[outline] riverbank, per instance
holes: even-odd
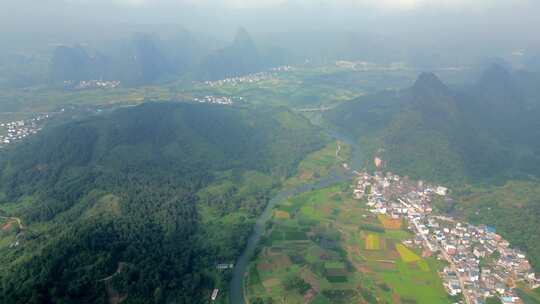
[[[335,170],[326,176],[319,178],[316,182],[302,184],[291,188],[285,188],[276,194],[269,202],[263,212],[255,223],[251,234],[248,239],[246,248],[236,262],[233,272],[230,284],[230,292],[229,299],[231,304],[242,304],[246,303],[244,295],[244,280],[251,260],[255,255],[256,250],[261,238],[265,231],[266,224],[273,214],[274,208],[278,203],[292,196],[298,195],[302,193],[325,188],[338,183],[350,180],[354,176],[353,169],[361,167],[362,163],[362,158],[360,154],[360,150],[356,143],[347,136],[333,130],[325,129],[326,133],[335,140],[341,142],[350,147],[350,158],[348,164],[348,170]]]

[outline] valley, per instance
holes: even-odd
[[[0,9],[0,304],[540,304],[540,40],[534,28],[540,28],[539,0],[73,0],[1,0]]]
[[[275,206],[271,220],[267,225],[258,255],[249,266],[245,287],[248,303],[449,303],[460,301],[469,304],[499,298],[504,303],[524,303],[520,296],[524,290],[538,289],[540,283],[524,253],[510,247],[510,243],[487,226],[476,226],[433,213],[432,202],[436,200],[449,200],[446,188],[409,180],[390,173],[377,172],[372,176],[366,173],[358,173],[351,188],[345,183],[289,196]]]
[[[377,217],[369,213],[364,205],[353,199],[346,183],[298,195],[284,201],[276,207],[271,227],[265,239],[260,254],[251,266],[246,287],[251,303],[348,303],[352,302],[369,303],[408,303],[412,301],[416,303],[453,303],[447,296],[437,272],[442,269],[443,263],[433,258],[421,258],[420,254],[400,246],[401,242],[414,236],[399,221],[389,229],[385,229]]]
[[[188,302],[196,301],[205,302],[214,287],[228,284],[227,273],[217,268],[219,264],[234,261],[244,246],[252,226],[283,178],[291,175],[298,163],[305,155],[323,148],[327,141],[306,120],[285,109],[249,109],[215,105],[168,103],[153,103],[82,116],[47,127],[40,133],[2,150],[0,193],[0,210],[2,229],[0,236],[2,295],[2,303],[19,303],[23,299],[30,301],[37,296],[61,302],[74,296],[91,303],[107,303],[115,299],[143,300],[172,297]],[[174,287],[184,282],[194,282],[192,286]],[[227,299],[226,287],[221,298]],[[86,276],[76,275],[84,269]],[[156,280],[137,279],[152,277]],[[119,266],[124,265],[113,277]]]
[[[472,303],[488,295],[503,298],[522,299],[527,304],[536,302],[535,284],[529,268],[517,270],[525,253],[511,246],[514,242],[531,254],[529,267],[537,266],[534,245],[510,235],[507,247],[492,246],[511,264],[508,269],[485,248],[468,244],[443,244],[440,239],[455,240],[455,231],[492,241],[492,236],[483,228],[499,222],[482,196],[489,194],[479,186],[470,192],[467,185],[451,182],[454,203],[446,204],[448,197],[437,196],[419,205],[411,204],[409,192],[376,192],[411,179],[395,175],[390,178],[380,173],[395,169],[402,173],[410,172],[414,178],[437,182],[440,176],[456,176],[464,172],[455,169],[454,157],[445,157],[440,170],[430,158],[434,150],[423,156],[428,163],[416,164],[417,146],[407,144],[409,167],[396,166],[395,152],[384,143],[390,137],[379,130],[401,102],[388,99],[389,91],[382,95],[371,95],[389,84],[370,82],[384,76],[399,87],[412,81],[416,70],[352,70],[338,66],[317,67],[291,67],[208,82],[178,83],[129,89],[120,87],[79,91],[27,90],[19,100],[37,100],[35,93],[55,96],[40,101],[40,105],[19,103],[10,117],[47,117],[39,125],[40,132],[3,146],[6,155],[20,154],[5,169],[10,183],[10,166],[25,167],[23,185],[37,174],[46,175],[62,163],[33,164],[38,171],[32,173],[32,151],[19,149],[28,145],[48,145],[57,139],[48,132],[73,121],[97,120],[89,129],[76,127],[73,131],[82,136],[92,135],[99,121],[108,121],[96,130],[114,132],[114,122],[128,127],[126,142],[112,145],[114,154],[103,160],[121,168],[130,168],[121,159],[125,149],[133,144],[129,132],[147,127],[146,140],[169,128],[166,124],[184,127],[181,122],[197,125],[197,135],[224,129],[201,142],[198,164],[216,163],[218,169],[210,169],[209,184],[203,174],[200,186],[185,184],[196,196],[198,250],[208,253],[197,262],[197,273],[204,273],[197,296],[202,303],[377,303]],[[35,240],[53,238],[55,243],[65,244],[72,237],[58,231],[64,221],[81,221],[90,228],[100,215],[113,227],[121,227],[128,200],[120,186],[111,188],[100,183],[93,189],[84,189],[74,208],[61,206],[62,195],[45,203],[60,209],[49,209],[37,199],[59,194],[40,190],[45,184],[27,188],[6,188],[1,192],[4,230],[0,236],[0,250],[6,250],[5,262],[19,257],[24,261],[38,261],[29,252],[38,248],[47,252],[52,244],[39,245]],[[132,258],[119,247],[120,257],[107,258],[105,265],[93,265],[95,280],[83,282],[97,292],[93,299],[121,301],[131,298],[148,299],[154,297],[150,291],[138,292],[139,284],[129,280],[129,273],[142,273],[141,262],[128,262]],[[257,149],[241,152],[224,141],[231,138],[225,131],[240,135],[243,123],[228,129],[233,117],[251,126],[258,120],[260,130],[246,135],[256,137],[266,133],[276,123],[295,135],[286,139],[273,138],[265,153]],[[134,145],[139,153],[128,158],[140,170],[148,160],[156,164],[179,160],[167,151],[177,149],[170,133],[164,139],[160,135],[147,143]],[[420,97],[439,101],[440,96],[428,90],[437,81],[421,79],[415,90]],[[180,115],[160,123],[152,123],[143,117],[162,114],[161,107]],[[92,172],[79,175],[83,186],[88,174],[117,179],[92,160]],[[116,113],[139,113],[144,125],[125,125],[128,117]],[[414,189],[419,197],[448,190],[443,187],[431,187],[429,191]],[[459,218],[460,227],[440,219],[447,211]],[[113,233],[112,245],[129,236],[131,229]],[[16,218],[21,218],[25,224],[25,234],[15,234]],[[488,288],[469,271],[476,270],[491,281]],[[153,220],[164,229],[172,229],[166,217]],[[225,146],[225,152],[208,153],[208,145]],[[159,167],[148,171],[149,176],[169,175]],[[102,138],[90,150],[103,153]],[[406,119],[397,129],[405,133],[409,125]],[[436,230],[435,226],[448,226],[449,234]],[[209,115],[218,121],[199,125]],[[448,253],[448,246],[461,250],[457,255]],[[501,235],[506,238],[510,229],[503,226]],[[105,252],[88,247],[97,257]],[[198,137],[194,134],[185,141],[196,142]],[[479,215],[472,212],[480,207],[486,209]],[[290,159],[287,163],[278,164],[277,159]],[[61,185],[63,181],[51,179],[52,184]],[[184,117],[177,108],[191,113]],[[191,170],[187,162],[180,170]],[[3,98],[14,97],[6,90]],[[459,271],[463,267],[469,270],[466,275]],[[373,156],[380,160],[376,163],[369,161]],[[69,149],[80,150],[79,143]],[[527,189],[537,187],[532,181]],[[127,175],[120,178],[140,178]],[[163,291],[171,296],[175,291]]]

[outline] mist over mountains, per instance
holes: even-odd
[[[67,63],[71,60],[58,58],[55,50],[60,46],[83,49],[96,60],[88,64],[88,59],[72,63],[82,69],[81,75],[71,74],[75,78],[100,76],[104,79],[117,79],[130,86],[178,79],[188,75],[192,80],[257,71],[264,67],[303,63],[326,64],[340,60],[365,61],[383,64],[402,62],[413,68],[428,70],[443,68],[462,68],[479,66],[485,58],[504,58],[515,67],[539,70],[540,43],[536,37],[530,37],[525,28],[536,21],[523,14],[522,18],[507,18],[501,4],[494,4],[492,9],[504,22],[494,23],[472,9],[463,17],[462,5],[446,8],[444,14],[422,3],[406,10],[390,7],[373,8],[371,4],[362,5],[286,3],[281,6],[233,8],[216,4],[176,6],[171,3],[142,3],[138,5],[114,4],[101,6],[75,1],[68,2],[52,1],[40,6],[41,15],[36,19],[35,26],[20,24],[5,9],[3,21],[13,31],[0,31],[4,46],[0,51],[0,86],[7,88],[29,86],[58,81],[57,77],[70,75]],[[101,23],[90,22],[84,18],[76,19],[68,13],[77,8],[85,8],[90,16],[103,19]],[[245,28],[254,44],[240,47],[234,42],[240,28]],[[534,3],[518,4],[519,12],[534,11]],[[125,20],[114,19],[109,13],[118,10],[124,16],[134,16]],[[461,28],[448,19],[450,15],[457,15],[464,24]],[[12,10],[14,16],[23,12],[31,15],[37,12]],[[156,10],[160,12],[160,21],[151,20]],[[282,14],[289,7],[298,14]],[[163,18],[168,14],[177,14],[175,19]],[[438,25],[434,27],[425,27],[428,22]],[[199,25],[205,21],[209,24],[210,28]],[[59,19],[52,18],[53,14],[60,14]],[[208,77],[218,69],[222,72]],[[6,3],[7,8],[17,4]],[[149,65],[155,66],[153,71],[149,70]],[[81,64],[94,66],[85,68]]]
[[[7,0],[0,2],[0,276],[0,304],[121,304],[277,304],[337,304],[354,303],[401,304],[500,303],[540,304],[540,42],[540,0]]]

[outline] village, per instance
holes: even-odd
[[[70,80],[64,82],[64,88],[67,90],[73,90],[78,91],[82,90],[101,89],[113,89],[119,87],[121,84],[121,82],[116,80],[107,81],[103,80],[82,80],[77,82]]]
[[[383,214],[394,219],[406,219],[410,231],[416,236],[402,243],[406,246],[420,249],[423,256],[436,256],[439,260],[444,260],[449,264],[440,272],[446,291],[452,296],[462,295],[465,304],[484,304],[487,298],[496,297],[504,304],[523,303],[515,290],[519,282],[532,289],[540,287],[540,283],[524,253],[517,249],[511,248],[510,243],[497,234],[494,229],[487,226],[476,226],[456,220],[451,217],[439,215],[434,212],[432,205],[434,199],[442,200],[446,204],[454,204],[453,200],[449,197],[449,190],[445,187],[427,184],[421,181],[416,182],[389,172],[385,174],[379,171],[371,175],[366,172],[355,172],[359,176],[356,180],[353,195],[358,200],[366,198],[370,213]]]
[[[81,105],[83,106],[71,105],[70,106],[59,108],[53,111],[44,113],[36,113],[33,117],[14,121],[0,122],[0,149],[23,140],[42,131],[46,124],[51,120],[58,117],[60,115],[73,118],[80,115],[97,114],[101,113],[107,109],[112,108],[112,106],[100,107],[102,106]]]
[[[270,69],[268,72],[262,72],[250,74],[244,76],[225,78],[225,79],[210,81],[205,81],[204,84],[211,87],[218,87],[227,85],[234,86],[238,86],[243,84],[247,84],[256,83],[270,79],[274,77],[275,73],[282,72],[286,72],[293,71],[295,67],[289,66],[281,66]]]
[[[231,105],[237,102],[243,101],[244,97],[234,97],[220,96],[206,95],[208,96],[201,97],[197,97],[193,98],[194,101],[198,103],[218,104],[221,105]]]
[[[49,117],[49,114],[43,114],[27,120],[22,120],[14,121],[10,122],[0,123],[0,148],[12,143],[19,141],[25,138],[30,135],[35,134],[40,131],[41,131],[44,123]]]
[[[261,72],[259,73],[251,74],[244,76],[236,77],[232,77],[219,80],[211,81],[205,81],[204,84],[211,87],[218,87],[227,85],[234,86],[238,86],[242,84],[251,83],[257,83],[269,79],[271,76],[271,74],[267,72]]]

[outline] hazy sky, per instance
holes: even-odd
[[[113,2],[117,5],[135,7],[169,4],[207,6],[213,6],[218,5],[233,8],[275,7],[290,4],[309,6],[324,6],[361,7],[374,7],[384,9],[413,9],[428,6],[444,8],[460,7],[494,7],[505,3],[513,5],[521,5],[535,2],[532,0],[432,0],[175,0],[113,0],[111,1],[101,1],[103,3],[109,3]],[[64,2],[79,3],[94,3],[99,1],[93,0],[67,0]]]
[[[161,19],[167,22],[174,20],[180,23],[187,23],[192,22],[189,17],[193,12],[195,17],[205,13],[216,14],[219,19],[236,18],[239,23],[244,15],[253,14],[264,16],[280,15],[297,16],[300,20],[313,13],[317,13],[313,16],[325,18],[324,13],[347,12],[347,16],[366,17],[373,14],[382,15],[401,15],[405,17],[427,12],[453,15],[460,14],[464,17],[476,16],[481,17],[488,15],[494,18],[539,19],[540,15],[540,1],[536,0],[0,0],[0,15],[4,22],[31,22],[34,17],[49,18],[53,22],[55,17],[64,17],[69,14],[72,19],[99,19],[104,17],[115,18],[120,21],[156,22]],[[213,20],[204,20],[209,24]],[[456,23],[462,21],[457,18]]]
[[[385,35],[402,39],[423,39],[428,42],[432,39],[469,39],[473,41],[480,39],[506,41],[510,44],[527,46],[538,44],[539,36],[536,31],[540,26],[540,0],[0,0],[0,34],[12,33],[44,32],[47,28],[54,32],[100,29],[115,29],[117,24],[177,24],[193,31],[208,33],[228,39],[238,26],[243,26],[253,33],[283,32],[308,29],[325,30],[343,30]]]
[[[540,15],[538,11],[530,10],[540,8],[540,1],[536,0],[2,0],[0,3],[5,9],[0,10],[0,14],[8,17],[19,12],[30,12],[41,13],[35,9],[40,9],[42,13],[54,14],[66,10],[87,8],[91,10],[78,12],[84,17],[85,13],[100,9],[104,12],[122,13],[127,16],[135,11],[144,11],[151,13],[158,11],[164,12],[169,9],[174,8],[181,10],[194,10],[198,9],[211,10],[219,9],[234,10],[240,10],[259,9],[263,14],[278,9],[286,9],[293,13],[300,13],[313,10],[334,9],[341,9],[352,10],[359,15],[366,11],[376,11],[384,13],[406,12],[428,10],[444,12],[461,11],[465,13],[487,13],[497,11],[506,12],[508,16],[528,10],[529,15]],[[223,10],[224,14],[229,13]]]

